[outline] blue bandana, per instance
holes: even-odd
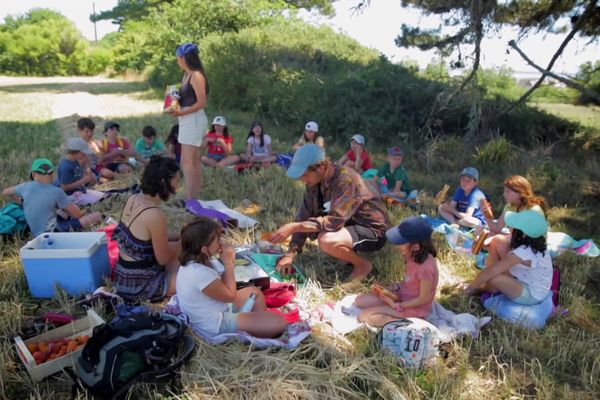
[[[198,46],[193,43],[189,42],[178,46],[176,49],[176,56],[181,57],[193,51],[199,52],[198,51]]]

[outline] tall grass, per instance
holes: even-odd
[[[561,303],[570,312],[555,318],[542,331],[528,331],[496,319],[484,329],[478,339],[461,338],[444,347],[445,355],[436,366],[423,372],[401,369],[394,359],[379,353],[376,334],[366,330],[356,331],[344,338],[335,335],[327,324],[317,324],[311,337],[294,351],[273,349],[261,350],[236,343],[214,347],[198,338],[198,349],[192,361],[182,370],[180,383],[175,387],[138,385],[129,398],[171,399],[338,399],[471,399],[490,398],[591,399],[600,397],[600,280],[600,260],[565,253],[554,262],[562,273]],[[433,213],[432,196],[446,183],[456,186],[460,170],[467,165],[476,165],[482,172],[481,186],[492,195],[496,208],[501,208],[501,184],[506,176],[517,173],[525,175],[533,181],[537,192],[548,196],[553,207],[550,213],[551,225],[567,232],[600,239],[600,232],[594,222],[600,215],[597,200],[578,193],[580,183],[568,176],[586,177],[588,181],[600,180],[596,155],[578,148],[568,156],[560,149],[522,151],[510,162],[496,162],[510,157],[509,144],[500,139],[476,148],[458,138],[451,137],[414,148],[399,139],[397,144],[405,147],[407,167],[412,181],[424,194],[421,212]],[[73,300],[64,298],[40,301],[30,297],[18,253],[22,242],[0,245],[0,398],[17,399],[70,398],[70,383],[65,375],[58,374],[40,383],[33,383],[15,357],[11,336],[32,317],[48,310],[73,312]],[[281,169],[273,167],[256,173],[241,175],[225,170],[204,170],[203,199],[221,199],[233,208],[245,198],[260,203],[266,210],[257,216],[261,229],[271,230],[293,218],[303,187],[287,178]],[[13,108],[11,117],[0,111],[0,152],[3,173],[0,182],[4,186],[26,180],[31,159],[45,154],[57,161],[65,127],[73,124],[78,115],[58,120],[39,118]],[[336,300],[348,293],[336,284],[350,273],[349,268],[321,253],[312,243],[297,260],[312,282],[298,294],[309,305]],[[477,300],[463,296],[452,288],[454,284],[476,274],[471,258],[449,250],[442,237],[434,236],[441,264],[438,300],[451,310],[479,315],[487,314]],[[404,264],[392,247],[388,246],[381,251],[368,256],[376,266],[372,278],[381,281],[397,281],[403,278]],[[155,125],[164,139],[173,120],[157,113],[119,117],[123,133],[134,140],[145,124]],[[209,118],[220,113],[227,117],[236,142],[236,150],[241,152],[252,116],[239,111],[209,110]],[[289,151],[302,127],[278,126],[272,121],[264,121],[278,151]],[[176,228],[190,216],[169,201],[165,206],[172,227]],[[126,196],[120,196],[94,207],[117,218]],[[390,215],[394,223],[416,212],[409,209],[391,208]],[[257,236],[253,230],[235,233],[238,241],[249,242]],[[368,149],[380,160],[384,151],[371,142]],[[138,93],[124,86],[122,96],[135,97]],[[26,105],[31,100],[27,91],[21,94],[21,104]],[[343,148],[328,148],[328,154],[338,156]],[[105,93],[107,89],[96,87],[94,93]],[[52,98],[46,91],[36,96]],[[1,92],[0,103],[7,97]],[[369,290],[367,282],[361,290]]]

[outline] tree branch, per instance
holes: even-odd
[[[542,73],[542,74],[536,83],[514,103],[507,109],[499,114],[498,116],[506,114],[510,112],[520,105],[526,102],[529,97],[543,82],[546,77],[549,76],[579,91],[600,102],[600,95],[594,91],[587,88],[571,80],[558,75],[551,72],[552,67],[567,45],[583,25],[589,15],[594,11],[597,0],[591,0],[585,10],[577,20],[571,31],[563,41],[553,56],[545,70],[536,64],[519,48],[514,40],[508,42],[509,46],[516,50],[519,55],[530,65]]]

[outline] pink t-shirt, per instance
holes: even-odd
[[[367,150],[363,149],[362,156],[363,162],[361,166],[362,170],[365,171],[369,169],[373,168],[372,161],[370,155]],[[346,154],[346,155],[352,162],[356,161],[356,156],[353,150],[349,150]]]
[[[430,254],[423,264],[419,264],[411,260],[407,262],[406,273],[405,278],[396,292],[396,295],[400,297],[401,301],[405,301],[413,299],[419,296],[421,280],[427,280],[432,282],[431,292],[428,295],[428,303],[418,307],[405,308],[408,317],[412,317],[425,318],[430,314],[433,301],[435,297],[439,274],[437,260]]]

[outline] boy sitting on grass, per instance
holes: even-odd
[[[438,208],[438,212],[440,216],[451,224],[457,224],[462,226],[471,228],[477,226],[486,225],[486,220],[481,209],[481,201],[487,199],[485,195],[478,187],[479,177],[479,173],[477,169],[473,167],[467,167],[460,173],[460,185],[457,189],[452,200],[442,204]]]
[[[400,201],[405,201],[415,199],[418,193],[417,190],[412,190],[410,184],[407,172],[403,164],[404,152],[400,147],[397,146],[387,149],[387,162],[377,172],[377,173],[373,179],[376,183],[381,178],[385,178],[386,184],[382,185],[382,190],[383,194]]]
[[[92,153],[86,141],[79,137],[68,139],[66,154],[59,164],[58,171],[57,185],[69,196],[78,191],[85,192],[87,186],[92,185],[96,183],[96,177],[92,171],[91,166],[91,161],[88,155]]]
[[[101,221],[102,216],[98,211],[84,216],[80,208],[72,202],[63,190],[53,185],[53,176],[55,169],[51,161],[44,159],[37,159],[32,163],[31,174],[33,181],[23,183],[6,189],[1,193],[5,196],[12,196],[18,203],[22,199],[25,218],[33,235],[37,236],[44,232],[50,232],[57,231],[61,232],[81,230]],[[58,213],[62,211],[67,214],[63,217]]]
[[[162,141],[157,138],[157,133],[156,129],[152,126],[145,126],[143,129],[141,138],[138,138],[135,144],[135,150],[140,154],[143,159],[147,161],[154,155],[159,155],[163,156],[167,154],[166,148]]]

